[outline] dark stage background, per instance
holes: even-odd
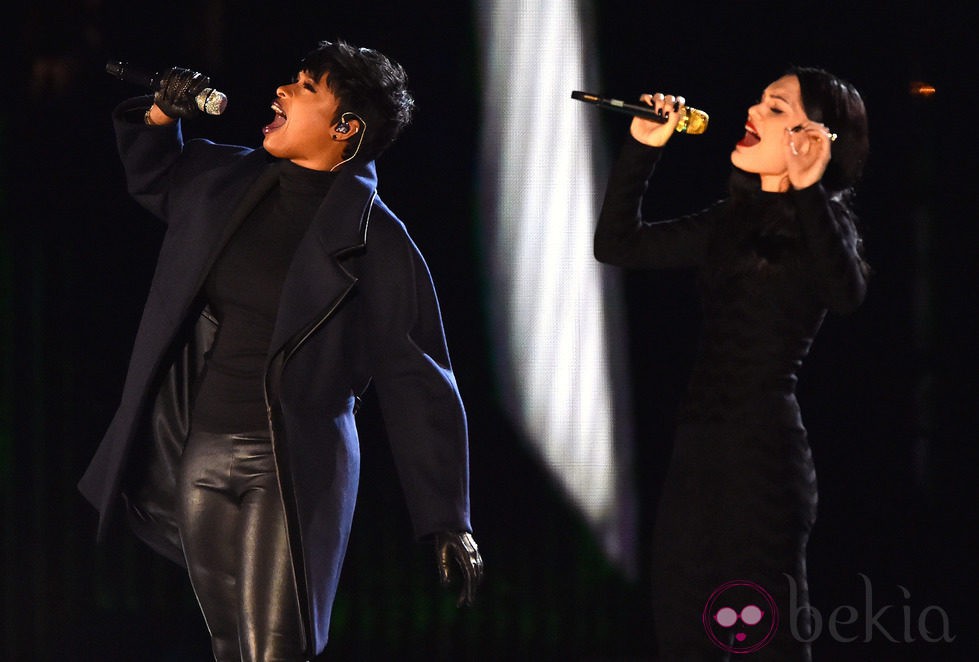
[[[415,544],[372,398],[363,411],[363,476],[359,505],[326,659],[654,659],[648,584],[648,537],[698,315],[690,281],[679,274],[631,274],[626,277],[637,435],[635,473],[642,502],[640,576],[630,579],[606,562],[584,525],[501,413],[494,391],[478,237],[479,43],[473,7],[465,3],[175,1],[154,14],[121,1],[35,2],[6,13],[3,54],[5,102],[0,110],[0,479],[3,525],[1,658],[5,660],[208,660],[207,635],[183,571],[154,556],[126,532],[96,548],[94,513],[74,488],[113,412],[161,233],[160,227],[127,197],[108,118],[113,105],[137,91],[103,74],[106,59],[201,68],[232,100],[225,116],[188,123],[186,133],[257,146],[275,87],[292,75],[299,57],[320,38],[340,38],[379,49],[406,65],[418,103],[417,121],[379,164],[382,195],[407,223],[429,262],[440,291],[449,343],[471,424],[473,523],[488,568],[476,606],[461,611],[437,584],[431,550]],[[593,9],[606,93],[631,98],[653,89],[676,90],[712,114],[712,128],[704,137],[675,140],[654,187],[667,214],[703,207],[723,191],[729,149],[740,135],[747,105],[790,63],[822,65],[857,84],[871,115],[871,160],[858,201],[874,276],[865,306],[847,318],[829,317],[801,376],[800,395],[819,471],[821,513],[809,548],[813,605],[826,617],[837,606],[854,605],[860,621],[843,629],[858,640],[842,644],[825,632],[814,644],[818,660],[974,660],[974,550],[967,547],[976,523],[974,292],[977,253],[974,97],[959,80],[973,77],[966,11],[929,12],[920,4],[816,2],[790,9],[787,3],[736,1],[706,5],[603,0]],[[627,119],[603,116],[604,140],[612,150],[623,140]],[[923,613],[933,636],[940,636],[943,613],[955,643],[925,643],[917,621]],[[914,79],[934,84],[938,93],[926,99],[908,93]],[[866,643],[869,618],[889,604]]]

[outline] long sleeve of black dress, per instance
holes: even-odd
[[[860,240],[851,214],[840,202],[829,197],[822,185],[818,183],[805,189],[793,190],[790,195],[798,211],[798,218],[807,252],[810,256],[816,293],[823,305],[833,312],[844,313],[852,311],[863,301],[866,290],[866,267],[860,255]]]
[[[630,138],[625,144],[611,171],[595,235],[594,248],[595,258],[602,262],[626,268],[661,268],[701,266],[704,262],[715,209],[667,221],[644,222],[642,215],[642,202],[650,179],[662,153],[661,149],[646,146]]]

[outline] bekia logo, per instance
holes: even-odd
[[[705,606],[702,617],[706,632],[711,641],[721,649],[734,654],[745,654],[754,652],[766,646],[771,640],[778,628],[779,616],[775,601],[769,593],[759,585],[746,580],[734,580],[721,585],[712,593]]]
[[[861,605],[838,605],[825,615],[809,604],[799,604],[799,593],[795,578],[785,574],[788,585],[788,612],[782,616],[792,637],[798,642],[811,643],[825,633],[838,643],[869,642],[878,637],[892,643],[952,643],[956,637],[951,632],[949,615],[939,605],[929,605],[915,614],[910,604],[898,605],[877,603],[870,577],[862,574],[864,599]],[[779,626],[780,616],[775,601],[769,592],[758,584],[745,580],[734,580],[722,584],[709,597],[702,613],[703,624],[707,634],[714,645],[732,654],[744,654],[758,651],[772,641]],[[903,598],[910,599],[910,591],[899,585]]]

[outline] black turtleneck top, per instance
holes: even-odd
[[[278,183],[242,223],[213,266],[204,285],[204,295],[219,322],[219,329],[213,345],[195,404],[193,424],[197,430],[219,433],[243,432],[268,428],[263,379],[282,287],[296,249],[336,177],[335,173],[307,169],[287,161],[282,161]]]

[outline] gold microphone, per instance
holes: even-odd
[[[604,98],[592,93],[580,91],[573,91],[571,95],[573,99],[596,105],[602,108],[663,123],[668,121],[666,117],[657,114],[652,107],[641,104],[634,104],[611,98]],[[706,112],[686,105],[683,110],[683,114],[677,126],[675,131],[695,135],[701,134],[706,131],[710,117]]]

